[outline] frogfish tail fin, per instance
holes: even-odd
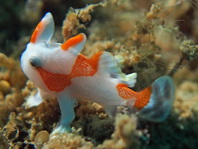
[[[171,111],[175,96],[175,87],[172,78],[168,76],[162,76],[153,82],[151,86],[152,94],[151,92],[150,98],[148,104],[141,109],[140,110],[138,115],[144,119],[145,119],[156,122],[160,122],[166,119]]]

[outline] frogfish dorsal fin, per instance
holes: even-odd
[[[54,21],[51,13],[49,12],[48,12],[39,23],[35,29],[31,37],[30,42],[33,43],[44,42],[48,42],[50,41],[52,36],[53,36],[54,30]]]
[[[75,54],[79,54],[83,48],[86,41],[86,35],[83,33],[81,33],[69,39],[61,45],[61,49],[64,50],[70,50]]]

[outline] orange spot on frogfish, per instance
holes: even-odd
[[[76,61],[73,67],[71,74],[72,78],[82,76],[92,76],[97,72],[98,68],[98,63],[103,52],[98,52],[89,59],[81,54],[78,55],[80,56],[78,56]]]
[[[152,92],[151,86],[150,86],[142,91],[138,92],[136,92],[129,88],[128,87],[126,84],[118,84],[116,87],[118,91],[119,96],[127,100],[135,98],[136,100],[134,104],[134,107],[138,108],[139,109],[140,109],[147,105],[149,101],[151,94],[151,90]]]
[[[63,50],[67,50],[71,47],[75,45],[76,45],[84,40],[84,35],[82,33],[78,34],[78,35],[73,37],[69,39],[64,43],[61,45],[61,47]]]

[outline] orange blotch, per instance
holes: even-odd
[[[98,68],[98,64],[100,57],[103,53],[104,52],[98,52],[98,53],[94,55],[89,59],[84,56],[80,54],[77,58],[77,59],[74,65],[71,73],[72,77],[87,76],[92,76],[97,72]]]
[[[37,26],[32,35],[30,41],[31,43],[35,43],[40,34],[43,32],[44,27],[44,23],[41,21]]]
[[[147,105],[150,99],[152,90],[151,86],[149,86],[149,87],[140,92],[136,92],[136,99],[137,99],[134,105],[136,108],[140,109]]]
[[[64,43],[61,45],[61,47],[63,50],[67,50],[71,47],[75,45],[76,45],[84,40],[84,36],[81,32],[81,34],[79,34],[76,36],[69,39]]]
[[[134,107],[138,108],[139,109],[140,109],[147,105],[149,101],[151,94],[151,87],[149,87],[140,92],[136,92],[129,88],[128,87],[126,84],[118,84],[116,87],[118,91],[119,96],[127,100],[130,99],[131,99],[135,98],[136,100],[134,104]]]
[[[69,75],[65,74],[57,74],[49,72],[41,68],[37,68],[37,69],[40,74],[42,78],[49,90],[58,92],[62,91],[65,87],[70,85],[71,83],[71,77]]]
[[[96,73],[98,69],[99,59],[103,52],[99,52],[90,58],[89,59],[84,56],[80,54],[77,58],[72,70],[70,74],[60,74],[48,72],[48,71],[42,68],[37,68],[38,71],[44,82],[48,88],[49,90],[59,92],[63,90],[65,90],[63,89],[71,84],[71,79],[82,76],[92,76]]]

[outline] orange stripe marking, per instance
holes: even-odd
[[[90,58],[89,59],[84,56],[80,54],[79,55],[77,58],[72,70],[70,74],[60,74],[48,72],[48,71],[40,67],[38,68],[37,69],[44,82],[48,88],[49,90],[57,92],[64,90],[64,88],[70,85],[71,85],[71,79],[82,76],[93,76],[98,70],[98,64],[101,56],[103,52],[98,52],[98,53],[94,55]]]
[[[67,50],[71,47],[75,45],[76,45],[84,40],[84,35],[82,33],[78,34],[78,35],[73,37],[69,39],[64,43],[61,45],[61,47],[63,50]]]
[[[40,21],[33,33],[30,40],[31,43],[35,43],[40,34],[42,33],[44,29],[44,25],[43,21]]]
[[[136,99],[135,103],[134,104],[135,107],[139,109],[140,109],[147,105],[149,101],[151,94],[152,91],[151,86],[143,90],[144,91],[136,92],[134,91],[129,88],[128,87],[126,84],[118,84],[116,87],[118,91],[119,96],[127,100],[134,98]]]

